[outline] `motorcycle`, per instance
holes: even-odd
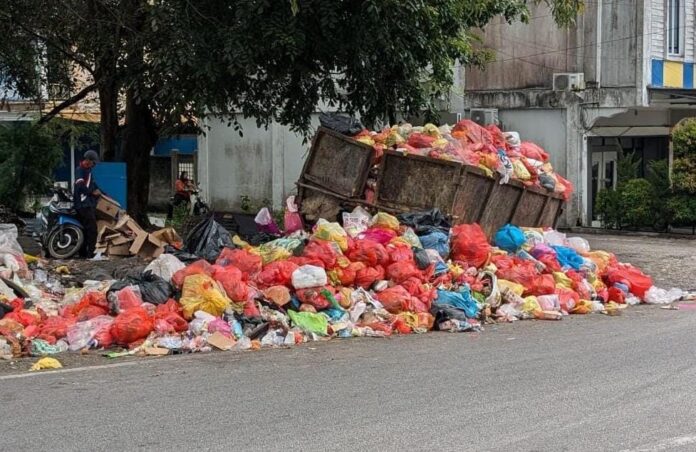
[[[210,209],[206,202],[203,199],[200,193],[200,184],[196,184],[196,189],[190,192],[191,196],[187,204],[189,204],[190,208],[190,215],[195,217],[207,215],[210,211]],[[170,211],[173,211],[175,204],[175,197],[173,196],[169,198],[170,207]]]
[[[42,208],[37,216],[39,221],[37,234],[44,249],[53,259],[69,259],[78,253],[84,244],[84,229],[77,217],[77,213],[73,206],[72,197],[68,190],[60,187],[54,187],[52,191],[53,195],[48,204]]]

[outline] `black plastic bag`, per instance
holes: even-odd
[[[364,129],[364,127],[359,120],[344,115],[321,113],[319,117],[321,126],[328,128],[345,135],[352,136],[356,135]]]
[[[224,247],[234,248],[230,234],[225,228],[215,221],[211,216],[201,222],[190,231],[185,240],[184,251],[198,256],[211,262],[215,261]]]
[[[450,305],[440,305],[433,303],[430,310],[431,314],[435,317],[435,325],[438,325],[442,322],[452,319],[463,321],[468,321],[468,319],[464,311],[464,310],[458,308]]]
[[[11,306],[4,303],[0,302],[0,319],[1,319],[7,314],[13,311],[13,309]]]
[[[427,269],[431,265],[430,257],[425,249],[421,248],[413,247],[414,260],[418,269],[423,270]]]
[[[174,289],[172,285],[160,277],[149,272],[142,273],[139,278],[131,276],[112,284],[108,291],[109,293],[118,291],[128,286],[136,286],[140,289],[141,299],[145,302],[157,305],[165,303],[174,293]]]
[[[549,175],[544,173],[540,173],[538,177],[539,179],[540,185],[550,191],[554,191],[555,189],[556,181]]]
[[[419,211],[401,214],[397,216],[399,222],[412,228],[418,235],[430,233],[433,229],[448,233],[451,227],[450,223],[442,212],[439,209],[436,208],[424,211]]]
[[[164,253],[173,255],[184,264],[189,264],[194,262],[200,259],[199,257],[194,254],[189,253],[185,251],[177,249],[170,245],[166,245],[164,249]]]

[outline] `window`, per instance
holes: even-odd
[[[685,0],[667,0],[667,52],[669,56],[683,56],[683,8]]]

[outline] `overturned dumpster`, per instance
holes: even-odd
[[[341,211],[359,206],[394,213],[402,213],[437,207],[451,218],[452,224],[479,223],[489,237],[504,224],[511,223],[527,227],[554,227],[561,212],[568,190],[551,190],[551,185],[538,183],[539,178],[547,183],[551,178],[548,163],[526,156],[513,144],[493,139],[477,148],[472,146],[469,138],[464,138],[464,146],[457,144],[463,152],[451,159],[446,152],[447,145],[453,147],[451,139],[444,145],[445,153],[434,147],[416,148],[405,143],[380,148],[378,143],[352,138],[326,128],[319,128],[297,185],[302,213],[309,222],[322,218],[335,219]],[[487,130],[468,121],[466,127]],[[537,169],[543,165],[547,166],[546,172]],[[503,134],[496,128],[495,133]]]

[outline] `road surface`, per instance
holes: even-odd
[[[696,393],[692,390],[696,376],[696,311],[671,311],[640,305],[615,318],[601,315],[574,316],[559,322],[530,321],[489,327],[481,334],[436,333],[380,339],[333,340],[290,349],[240,353],[218,353],[129,361],[100,361],[100,366],[72,367],[49,373],[6,372],[0,376],[0,450],[319,450],[480,450],[513,451],[609,450],[626,451],[696,450]],[[696,254],[693,242],[682,241],[674,245],[664,242],[662,252],[673,247],[674,257],[649,249],[637,259],[658,268],[654,258],[683,261]],[[636,243],[598,237],[593,244],[606,240],[629,252]]]

